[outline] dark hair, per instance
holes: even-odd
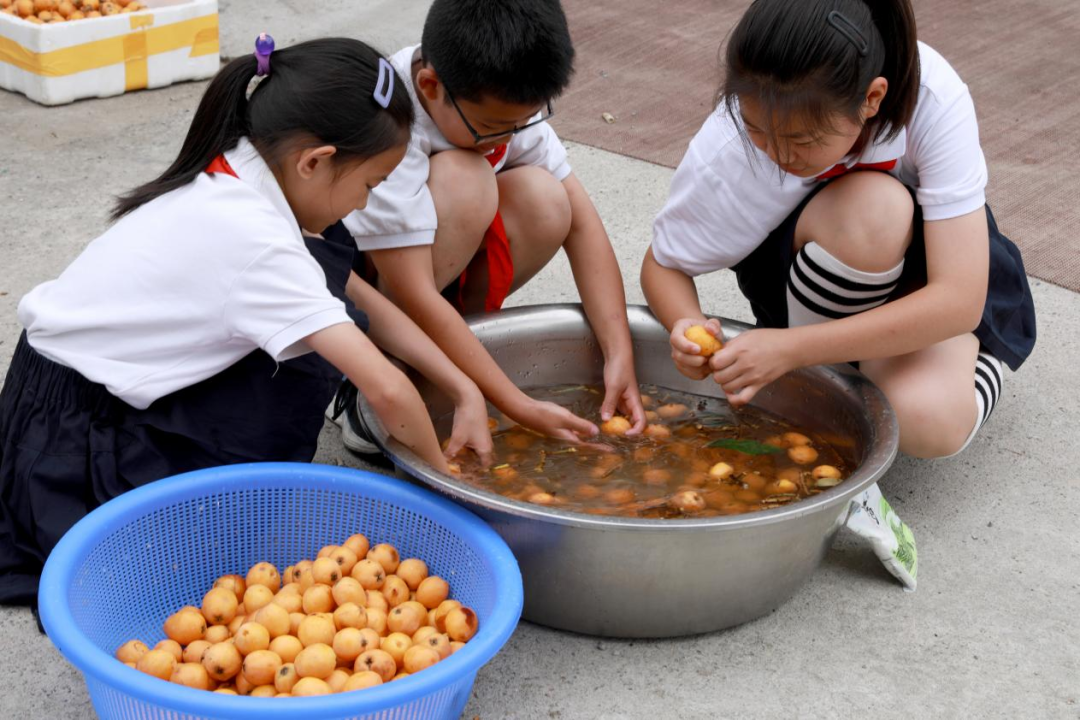
[[[257,58],[252,54],[233,60],[213,78],[202,98],[177,158],[161,176],[119,197],[111,218],[117,220],[151,200],[191,182],[220,154],[235,147],[241,138],[247,136],[266,161],[273,166],[285,145],[300,140],[335,146],[337,162],[371,157],[408,141],[414,114],[409,92],[395,72],[393,93],[385,110],[373,96],[379,77],[380,54],[359,40],[340,38],[328,38],[304,42],[272,53],[270,73],[261,79],[248,100],[247,90],[257,71]]]
[[[880,76],[888,80],[888,89],[877,114],[866,122],[860,143],[893,139],[909,121],[915,109],[921,79],[914,13],[909,0],[754,0],[728,39],[725,55],[726,76],[718,98],[739,126],[737,105],[739,97],[751,97],[761,104],[769,126],[764,128],[772,141],[776,140],[776,120],[783,123],[794,116],[807,123],[811,133],[832,131],[831,116],[838,112],[856,120],[870,82]]]
[[[424,61],[432,66],[440,79],[456,98],[477,102],[485,96],[491,96],[508,103],[537,106],[556,97],[568,86],[573,70],[574,51],[563,10],[558,0],[435,0],[431,6],[424,25],[421,50]]]

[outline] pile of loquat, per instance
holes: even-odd
[[[201,607],[186,606],[169,616],[162,627],[167,638],[151,648],[138,639],[129,640],[116,650],[116,659],[144,673],[189,687],[225,694],[264,697],[312,696],[358,690],[400,679],[436,664],[464,646],[479,630],[476,612],[449,598],[450,587],[446,580],[429,574],[427,563],[417,558],[400,559],[397,549],[388,543],[371,546],[363,534],[354,534],[341,545],[322,547],[314,561],[304,559],[280,573],[270,562],[259,562],[244,575],[223,575],[203,597]]]
[[[132,13],[147,9],[147,5],[137,0],[0,0],[0,12],[14,16],[35,24],[54,24],[85,19]]]

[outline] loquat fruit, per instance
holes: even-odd
[[[326,680],[337,666],[337,656],[329,645],[319,643],[305,647],[296,657],[293,662],[297,672],[301,678],[314,677]]]
[[[393,678],[397,671],[397,666],[392,656],[384,650],[379,649],[363,652],[356,660],[354,666],[355,672],[371,671],[377,673],[385,683]]]
[[[268,630],[260,624],[253,622],[247,622],[239,628],[233,639],[236,646],[240,653],[245,656],[253,652],[261,650],[268,650],[270,642],[270,636]]]
[[[237,675],[242,669],[243,658],[240,652],[233,643],[219,642],[206,649],[202,656],[201,662],[211,678],[220,682],[228,681]]]
[[[149,648],[146,644],[139,640],[129,640],[117,649],[114,656],[120,661],[126,663],[136,663],[145,653],[149,652]]]
[[[387,574],[391,574],[395,572],[400,562],[398,550],[393,546],[385,543],[381,543],[370,549],[367,555],[367,559],[375,560],[382,566]]]
[[[450,611],[445,619],[446,634],[454,641],[466,642],[472,638],[477,631],[479,622],[475,612],[469,608],[463,606]]]
[[[332,645],[336,630],[334,622],[323,617],[312,615],[302,621],[298,630],[297,637],[305,648],[317,644]]]
[[[243,660],[242,671],[245,677],[252,685],[257,686],[269,685],[273,683],[277,673],[283,665],[282,658],[270,650],[259,650],[246,655]]]
[[[191,642],[184,650],[182,656],[182,662],[187,663],[197,663],[201,662],[202,656],[206,649],[207,649],[213,644],[204,639]]]
[[[415,558],[408,558],[400,563],[396,571],[396,575],[404,580],[408,586],[410,590],[415,591],[423,580],[429,576],[429,569],[426,563],[422,560]]]
[[[357,672],[350,676],[343,689],[344,692],[359,690],[383,684],[383,679],[379,674],[371,671]]]
[[[274,685],[277,691],[281,693],[291,693],[294,687],[300,679],[292,662],[285,662],[279,669],[274,679]]]
[[[170,680],[174,670],[178,663],[177,659],[170,651],[159,649],[154,649],[143,654],[136,663],[136,669],[142,672],[164,680]]]
[[[258,585],[262,585],[270,589],[272,594],[277,593],[281,586],[281,578],[276,567],[270,563],[266,562],[261,562],[256,564],[249,570],[245,579],[247,586]]]
[[[200,663],[194,662],[184,662],[176,665],[173,670],[170,676],[170,681],[174,683],[201,690],[210,690],[210,678],[206,670]]]
[[[441,658],[438,652],[434,649],[425,645],[413,645],[404,653],[403,669],[407,672],[411,674],[421,671],[439,662]]]
[[[296,656],[304,647],[303,643],[295,636],[288,634],[274,638],[269,645],[268,649],[278,655],[284,664],[293,662]]]
[[[308,677],[302,677],[293,687],[291,694],[294,697],[305,697],[331,694],[331,690],[325,680],[310,676]]]

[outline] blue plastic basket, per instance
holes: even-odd
[[[93,511],[65,535],[47,561],[40,586],[40,617],[49,636],[61,653],[83,673],[93,703],[101,718],[167,718],[171,720],[242,718],[278,719],[413,718],[458,718],[467,702],[477,671],[499,651],[515,629],[522,609],[523,589],[517,562],[502,539],[473,514],[429,492],[380,475],[343,468],[302,464],[266,463],[209,469],[169,478],[129,492]],[[404,557],[419,557],[451,584],[451,596],[475,610],[481,623],[477,634],[464,648],[431,668],[398,681],[362,691],[317,697],[280,699],[230,696],[195,690],[149,677],[113,659],[114,649],[131,637],[152,645],[163,638],[162,623],[169,614],[185,604],[197,605],[219,575],[244,571],[258,561],[270,561],[281,569],[357,532],[365,533],[373,543],[392,542]]]

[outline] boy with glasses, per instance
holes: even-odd
[[[511,382],[471,332],[460,314],[497,311],[507,297],[539,272],[561,247],[566,251],[580,294],[605,359],[603,421],[620,412],[632,419],[634,435],[646,426],[634,369],[621,274],[605,229],[587,193],[567,162],[566,150],[546,120],[554,113],[552,101],[569,85],[574,52],[559,0],[435,0],[425,22],[421,46],[405,48],[390,59],[412,95],[417,118],[407,156],[387,180],[372,192],[366,209],[346,217],[344,224],[366,256],[368,277],[377,274],[378,287],[413,318],[509,419],[544,434],[574,442],[598,433],[595,424],[553,404],[531,400]],[[358,452],[375,451],[364,439],[352,397],[341,397],[336,410],[347,412],[343,428],[346,446]]]

